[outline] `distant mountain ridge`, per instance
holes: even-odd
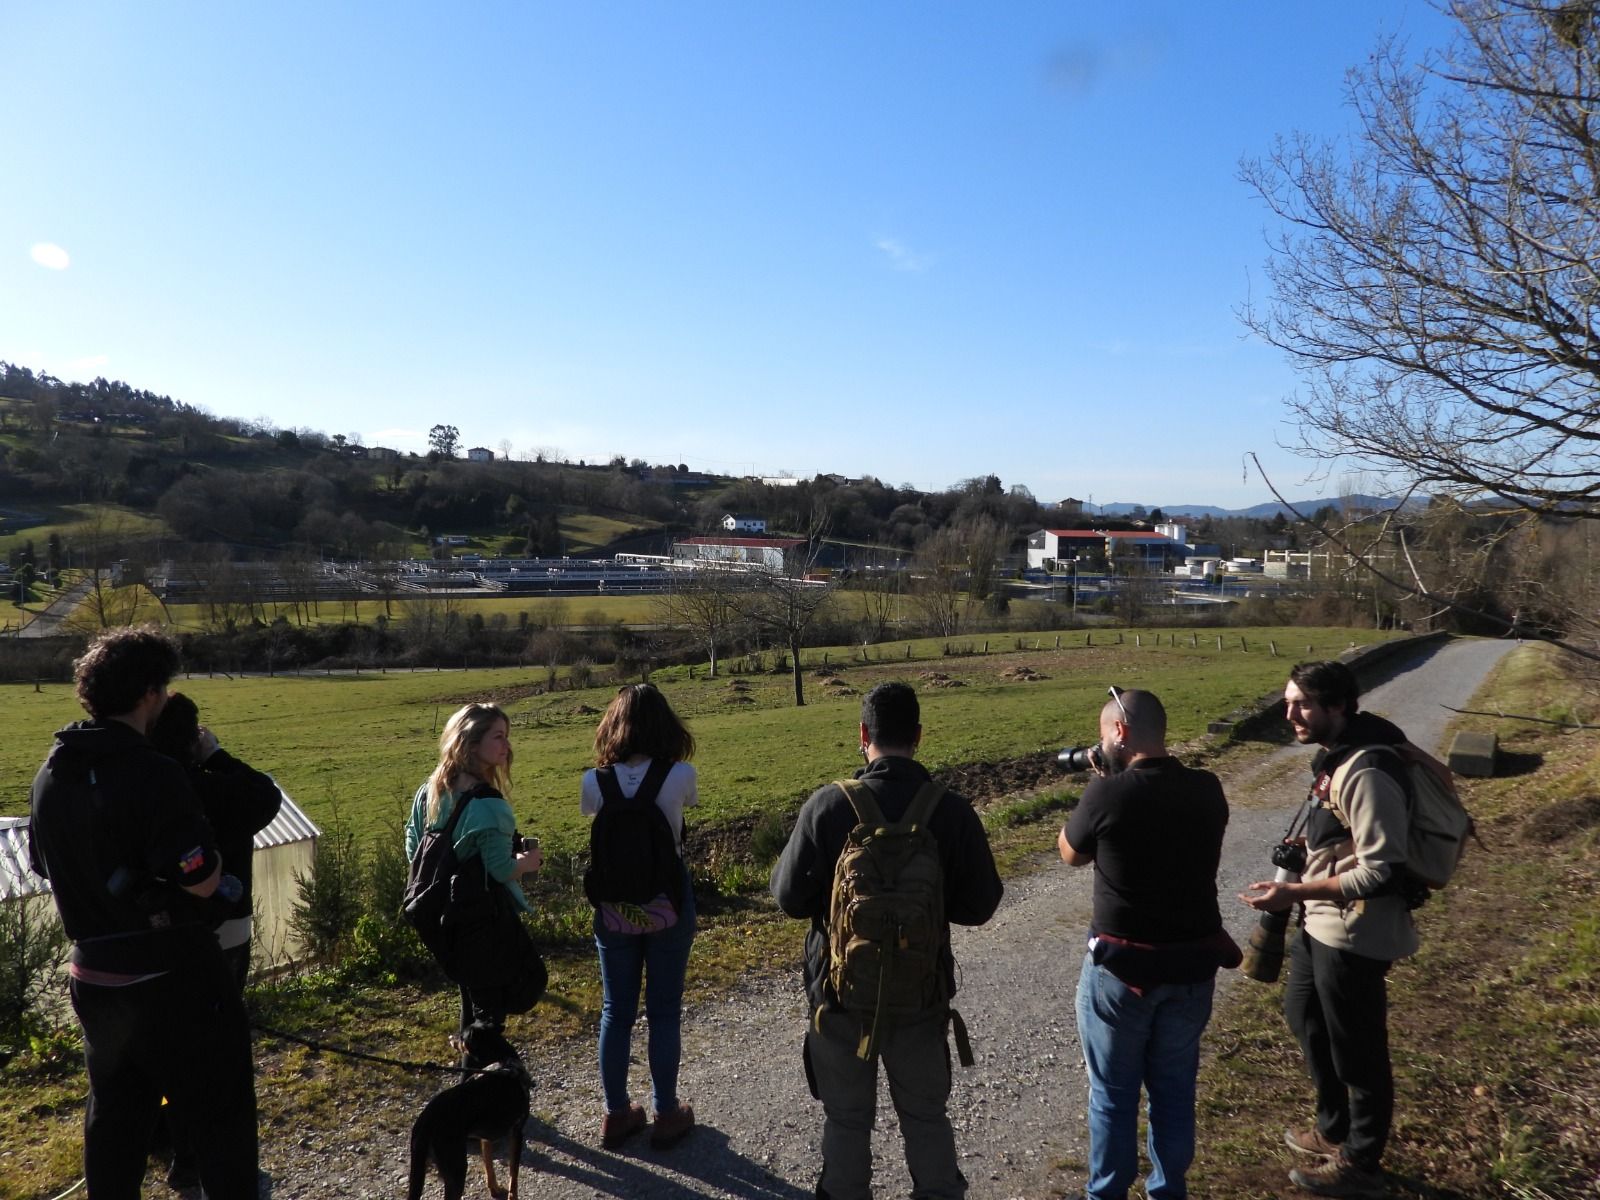
[[[1100,515],[1124,517],[1142,506],[1147,512],[1158,510],[1166,517],[1239,517],[1269,520],[1280,513],[1292,520],[1294,515],[1287,506],[1277,500],[1238,509],[1231,509],[1202,504],[1148,505],[1121,502],[1094,506]],[[1371,510],[1384,511],[1399,507],[1398,498],[1353,494],[1335,499],[1319,498],[1292,502],[1299,512],[1307,516],[1328,505],[1340,508],[1348,505]]]

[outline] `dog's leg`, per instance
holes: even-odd
[[[493,1200],[506,1200],[506,1192],[498,1186],[493,1160],[493,1150],[494,1144],[491,1139],[480,1139],[481,1153],[488,1191]]]
[[[518,1184],[524,1141],[526,1116],[515,1122],[511,1131],[510,1157],[508,1167],[510,1177],[509,1200],[518,1200]]]

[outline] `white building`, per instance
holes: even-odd
[[[731,533],[741,533],[764,534],[767,529],[766,519],[747,515],[726,514],[720,522],[724,530]]]
[[[485,463],[494,461],[494,454],[490,449],[482,447],[474,447],[467,450],[467,461]]]
[[[285,792],[278,816],[255,837],[252,876],[253,903],[256,919],[253,935],[253,961],[260,966],[278,966],[295,960],[304,952],[292,930],[292,915],[299,900],[298,877],[310,875],[314,867],[319,830]],[[32,873],[28,853],[29,817],[0,818],[0,904],[26,905],[30,919],[58,923],[59,919],[52,897],[50,882]]]

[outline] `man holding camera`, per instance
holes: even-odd
[[[1100,715],[1101,742],[1090,762],[1099,777],[1091,780],[1057,840],[1062,859],[1072,866],[1095,864],[1092,923],[1076,999],[1079,1034],[1089,1079],[1090,1155],[1087,1200],[1123,1200],[1137,1177],[1137,1127],[1141,1086],[1149,1095],[1147,1195],[1153,1200],[1183,1200],[1195,1143],[1195,1094],[1200,1038],[1211,1014],[1215,971],[1239,964],[1239,950],[1222,926],[1215,881],[1229,809],[1219,780],[1211,773],[1184,766],[1166,752],[1166,711],[1151,692],[1113,689]]]
[[[1359,685],[1349,666],[1328,660],[1295,666],[1285,689],[1286,714],[1297,742],[1322,746],[1312,763],[1313,779],[1305,828],[1306,862],[1300,879],[1253,882],[1240,898],[1258,911],[1279,912],[1304,904],[1303,928],[1291,941],[1285,1015],[1301,1046],[1316,1091],[1317,1121],[1312,1129],[1285,1131],[1288,1147],[1317,1161],[1289,1172],[1292,1183],[1318,1195],[1346,1197],[1382,1196],[1386,1189],[1380,1164],[1392,1123],[1394,1092],[1387,1033],[1386,975],[1393,961],[1414,953],[1419,941],[1401,885],[1407,852],[1408,800],[1395,755],[1377,754],[1340,775],[1340,787],[1332,786],[1336,770],[1371,746],[1405,744],[1404,733],[1387,721],[1358,711]]]
[[[73,942],[69,971],[71,999],[83,1029],[89,1090],[84,1137],[84,1165],[89,1192],[98,1200],[138,1200],[159,1103],[166,1096],[181,1129],[197,1148],[200,1179],[212,1200],[253,1200],[257,1193],[257,1125],[249,1029],[240,993],[228,974],[202,900],[216,893],[223,876],[215,840],[182,768],[150,746],[145,733],[162,709],[179,662],[175,644],[153,627],[117,629],[98,636],[75,664],[76,694],[91,719],[62,729],[32,786],[30,833],[31,866],[51,883],[63,928]]]

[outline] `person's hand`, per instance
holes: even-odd
[[[1278,912],[1290,908],[1295,902],[1291,884],[1277,881],[1258,881],[1248,885],[1245,891],[1237,896],[1242,902],[1256,910],[1264,912]]]
[[[203,725],[199,729],[192,751],[195,762],[203,763],[214,753],[219,749],[219,741],[213,732]]]
[[[542,867],[543,858],[541,849],[537,841],[529,838],[527,849],[516,856],[516,873],[520,877],[536,874]]]

